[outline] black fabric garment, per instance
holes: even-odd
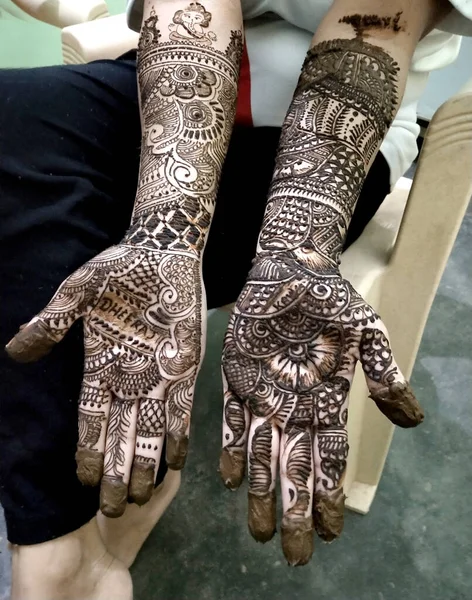
[[[63,279],[88,260],[121,239],[129,223],[136,190],[139,162],[140,132],[134,54],[117,61],[99,61],[88,65],[0,71],[0,345],[2,349],[19,327],[45,306]],[[76,478],[74,457],[77,439],[77,406],[83,366],[82,330],[79,322],[49,356],[34,364],[17,365],[0,350],[0,498],[7,520],[8,538],[14,544],[36,544],[67,534],[88,522],[97,512],[99,490],[83,487]],[[223,174],[217,207],[204,258],[204,276],[209,308],[234,302],[243,285],[255,250],[274,162],[280,130],[275,128],[235,128]],[[370,171],[349,232],[349,243],[355,240],[389,191],[389,168],[380,154]],[[163,463],[157,480],[161,481],[166,469]]]

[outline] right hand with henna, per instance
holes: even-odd
[[[138,504],[145,504],[151,497],[165,439],[168,468],[182,470],[186,458],[194,387],[202,357],[201,347],[204,342],[204,328],[202,321],[204,298],[199,258],[189,253],[153,250],[128,243],[122,243],[103,252],[80,268],[64,281],[49,304],[18,332],[5,348],[12,358],[21,362],[35,361],[48,353],[65,335],[75,321],[82,317],[84,329],[85,355],[84,377],[79,404],[79,437],[76,457],[78,478],[86,485],[101,485],[100,508],[107,517],[118,517],[123,514],[129,498]]]
[[[266,255],[258,256],[230,319],[223,352],[223,375],[225,390],[223,445],[220,468],[225,485],[233,491],[242,483],[247,457],[249,486],[248,507],[249,528],[256,541],[267,542],[276,532],[276,477],[279,470],[284,514],[281,529],[283,551],[290,565],[303,565],[309,561],[313,551],[313,526],[322,540],[331,541],[341,534],[343,526],[344,497],[343,486],[348,450],[347,424],[348,396],[357,361],[362,365],[371,397],[380,409],[393,423],[402,427],[414,427],[423,421],[423,412],[393,357],[386,328],[374,311],[339,273],[314,273],[292,258]]]

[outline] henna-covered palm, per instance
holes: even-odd
[[[305,564],[312,554],[313,517],[316,530],[323,539],[330,541],[342,531],[344,498],[342,485],[348,452],[347,423],[348,394],[357,360],[361,362],[372,398],[383,413],[394,423],[403,427],[414,427],[422,421],[423,413],[393,358],[385,326],[375,312],[341,276],[335,273],[316,276],[291,258],[264,256],[257,260],[232,315],[226,337],[223,358],[223,369],[226,385],[221,473],[226,484],[231,490],[239,486],[243,477],[247,452],[249,484],[249,528],[257,541],[268,541],[276,530],[275,491],[277,468],[279,464],[284,511],[282,523],[282,542],[287,559],[292,563]]]
[[[79,438],[76,458],[79,479],[86,485],[98,485],[102,479],[101,508],[107,516],[120,516],[125,509],[128,497],[141,505],[151,497],[165,437],[167,438],[167,463],[171,469],[182,469],[186,458],[193,393],[201,358],[203,302],[200,261],[191,254],[164,253],[123,244],[110,248],[80,268],[63,283],[49,304],[17,334],[7,347],[9,354],[18,361],[26,362],[38,359],[50,351],[64,336],[76,319],[83,318],[85,346],[84,376],[79,405]]]

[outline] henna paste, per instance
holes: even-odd
[[[370,30],[389,30],[395,33],[402,31],[403,27],[399,24],[402,13],[401,11],[392,16],[385,16],[381,17],[373,14],[369,15],[362,15],[358,13],[351,15],[345,16],[339,19],[339,23],[344,23],[352,26],[355,32],[357,37],[363,37]]]
[[[255,540],[262,543],[266,543],[273,537],[276,532],[276,499],[275,490],[259,495],[250,492],[248,494],[248,526],[252,536]]]
[[[166,444],[166,459],[169,468],[173,470],[180,470],[184,467],[186,460],[188,449],[188,437],[181,437],[173,435],[168,435]]]
[[[344,524],[344,507],[345,497],[341,487],[330,495],[323,493],[317,493],[314,508],[314,522],[317,533],[325,542],[330,542],[340,536],[342,532]]]
[[[313,527],[312,516],[299,520],[295,520],[285,517],[283,518],[281,530],[282,546],[285,558],[290,566],[302,566],[308,563],[313,553]]]
[[[100,495],[100,510],[106,517],[113,518],[117,518],[123,515],[126,509],[128,493],[128,487],[121,479],[104,476],[102,480]]]
[[[56,340],[53,339],[44,325],[40,321],[36,321],[31,324],[21,326],[20,330],[12,340],[6,345],[5,349],[9,356],[18,362],[24,363],[33,362],[48,354],[56,344]]]
[[[243,450],[237,449],[223,448],[220,458],[220,472],[225,485],[228,489],[235,490],[240,486],[244,477],[245,465],[245,455]]]
[[[84,485],[91,486],[95,486],[99,485],[103,474],[104,457],[103,453],[79,447],[75,455],[77,466],[77,475],[79,479]]]
[[[391,421],[396,425],[405,428],[415,427],[424,421],[424,414],[423,410],[416,399],[412,390],[407,382],[397,382],[392,384],[387,388],[382,388],[377,392],[370,395],[381,412]]]
[[[155,476],[155,464],[142,462],[138,460],[134,460],[129,487],[129,500],[130,500],[141,506],[150,500],[154,490]]]

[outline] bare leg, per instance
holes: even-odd
[[[132,600],[132,581],[127,567],[108,552],[101,538],[96,519],[93,520],[78,530],[60,538],[40,544],[27,546],[12,545],[12,591],[11,600],[68,600],[77,598],[91,600]]]
[[[97,515],[97,521],[101,536],[108,551],[128,568],[132,565],[141,547],[177,493],[180,486],[181,478],[180,472],[169,470],[162,483],[154,492],[152,498],[144,505],[129,504],[123,516],[113,519],[105,517],[100,511]]]

